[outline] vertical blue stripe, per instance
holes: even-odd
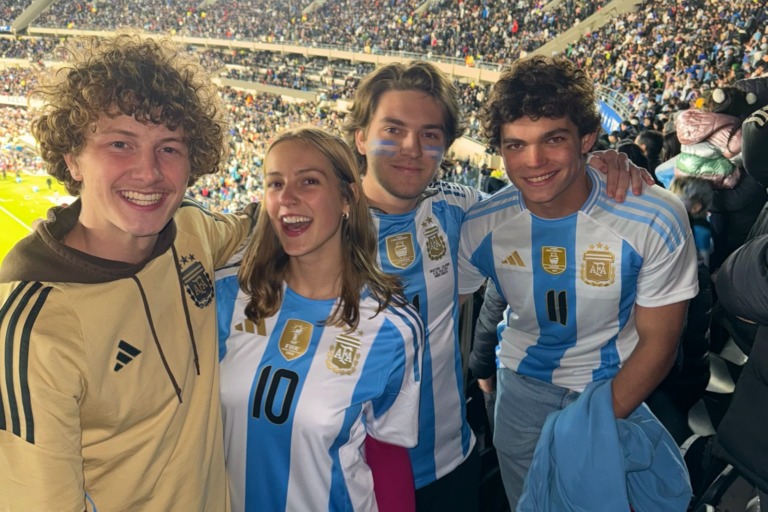
[[[405,296],[410,303],[416,306],[425,326],[425,330],[429,331],[429,301],[426,282],[423,275],[423,253],[419,245],[414,218],[416,212],[410,212],[406,216],[410,222],[403,222],[403,215],[389,215],[379,216],[379,258],[383,272],[399,275],[404,288]],[[435,405],[432,391],[433,385],[432,362],[429,338],[429,332],[427,332],[423,355],[422,364],[419,417],[419,441],[418,446],[409,450],[413,464],[414,473],[422,477],[428,476],[430,482],[435,480],[436,471],[434,458],[435,440]],[[386,237],[403,233],[411,233],[415,260],[405,269],[393,266],[387,254]],[[410,226],[407,232],[401,229],[406,225]]]
[[[416,310],[410,307],[400,307],[389,305],[386,311],[391,314],[395,315],[402,319],[405,324],[408,325],[412,334],[412,347],[414,351],[414,363],[413,367],[414,377],[414,381],[421,382],[421,370],[422,347],[425,343],[425,339],[426,329],[421,318]]]
[[[329,455],[333,462],[331,480],[331,489],[327,510],[332,511],[340,511],[353,510],[346,485],[338,450],[348,442],[350,433],[355,422],[362,412],[361,404],[365,402],[367,397],[381,395],[377,403],[379,407],[375,411],[377,415],[382,414],[389,408],[398,394],[402,385],[403,373],[405,365],[403,346],[403,341],[398,330],[391,323],[387,321],[378,332],[366,358],[366,361],[351,398],[351,406],[347,408],[339,434],[330,448]],[[380,380],[381,374],[379,368],[382,361],[392,361],[389,368],[393,368],[389,381],[385,383]]]
[[[215,286],[216,306],[217,310],[218,349],[219,361],[223,360],[226,354],[227,350],[226,342],[229,337],[234,309],[239,288],[238,280],[236,275],[230,275],[217,280],[216,279]]]
[[[287,320],[291,318],[301,319],[305,321],[312,317],[326,319],[330,314],[335,301],[327,301],[324,310],[318,309],[298,315],[291,313],[297,309],[287,305],[291,299],[291,290],[286,290],[282,308],[274,328],[270,334],[268,345],[253,379],[248,405],[249,409],[247,435],[245,487],[245,507],[246,511],[267,510],[285,510],[290,472],[290,457],[284,456],[291,453],[291,440],[293,432],[294,413],[305,381],[324,329],[315,323],[308,349],[304,354],[291,361],[286,361],[279,350],[279,341]],[[285,368],[297,374],[299,378],[287,421],[281,425],[273,424],[264,414],[264,408],[268,405],[267,398],[270,383],[275,372],[278,368]],[[264,368],[269,365],[273,366],[262,397],[260,418],[252,417],[253,401],[260,375]],[[287,386],[285,380],[281,382],[275,397],[283,397]],[[281,403],[276,399],[273,409],[279,409]]]
[[[636,299],[638,275],[643,263],[643,259],[627,242],[623,240],[622,249],[620,279],[621,292],[618,315],[618,330],[600,349],[601,360],[599,368],[593,371],[592,381],[608,379],[614,377],[619,371],[620,357],[616,344],[619,334],[626,326],[632,313]]]
[[[458,291],[458,256],[461,234],[461,226],[466,212],[459,207],[450,205],[443,201],[433,203],[432,208],[436,220],[441,226],[448,239],[448,244],[453,270],[453,300],[452,319],[454,328],[453,335],[454,376],[456,384],[456,391],[459,404],[462,423],[461,431],[462,453],[466,456],[469,451],[472,435],[469,425],[466,419],[466,399],[464,389],[462,363],[459,340],[459,317],[460,313]]]
[[[518,367],[519,373],[551,383],[554,369],[560,367],[560,362],[567,349],[575,345],[577,340],[577,324],[576,319],[577,303],[575,287],[575,281],[577,277],[576,258],[576,238],[578,214],[574,214],[564,218],[555,220],[543,220],[531,215],[532,266],[535,270],[533,276],[533,290],[536,315],[539,328],[539,337],[536,343],[528,348]],[[552,274],[542,268],[542,256],[544,247],[556,247],[565,249],[566,267],[562,273]],[[553,294],[556,298],[560,292],[566,292],[567,318],[565,325],[557,321],[550,320],[547,304],[547,293]]]

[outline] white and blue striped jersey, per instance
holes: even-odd
[[[368,294],[361,299],[359,326],[354,332],[323,324],[335,308],[336,300],[310,300],[285,287],[282,306],[275,315],[256,325],[243,314],[247,297],[239,288],[234,270],[219,272],[216,283],[221,371],[221,389],[226,459],[233,511],[377,511],[371,473],[364,460],[363,447],[366,434],[382,441],[409,448],[417,444],[421,353],[424,341],[424,325],[413,307],[389,307],[374,317],[378,303]]]
[[[634,320],[635,304],[645,307],[659,307],[692,298],[698,293],[696,251],[684,206],[673,194],[660,187],[645,188],[643,196],[629,196],[623,204],[607,198],[604,177],[589,166],[587,170],[593,186],[587,200],[578,212],[560,219],[543,219],[530,214],[517,187],[509,186],[468,211],[462,230],[459,278],[460,293],[470,293],[489,276],[509,305],[500,328],[500,364],[521,374],[581,392],[589,382],[613,377],[639,342]]]
[[[423,359],[423,372],[418,446],[410,451],[416,489],[421,488],[449,473],[464,461],[473,447],[475,440],[466,419],[461,358],[458,328],[459,306],[457,288],[458,267],[457,263],[460,229],[466,211],[483,197],[479,191],[461,185],[440,182],[429,188],[415,210],[402,214],[387,214],[372,208],[373,219],[379,242],[379,264],[385,272],[400,275],[408,300],[417,307],[426,326],[427,342]]]

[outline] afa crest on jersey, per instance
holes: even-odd
[[[312,336],[313,324],[297,319],[289,319],[283,328],[279,342],[279,350],[285,359],[289,361],[296,359],[306,353],[309,347]]]
[[[424,234],[427,238],[426,245],[427,255],[433,262],[441,259],[445,256],[447,249],[445,239],[440,233],[439,228],[436,226],[431,218],[427,218],[422,224],[425,229]]]
[[[346,334],[340,334],[335,339],[335,343],[332,344],[326,358],[326,366],[335,373],[342,375],[352,375],[357,368],[361,355],[359,351],[361,345],[360,340]]]
[[[400,233],[386,238],[387,257],[392,265],[397,268],[404,269],[410,266],[415,260],[415,250],[411,233]]]
[[[192,262],[182,270],[181,275],[184,286],[191,299],[198,308],[202,309],[211,304],[214,296],[214,287],[210,276],[200,262],[192,255],[181,258],[181,264],[184,265],[189,262]]]
[[[595,244],[590,244],[589,250],[584,252],[580,275],[582,281],[588,285],[600,287],[611,286],[615,281],[615,256],[610,250],[608,246],[600,243]]]

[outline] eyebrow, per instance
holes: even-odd
[[[383,117],[382,120],[383,122],[405,127],[407,125],[401,120],[396,118],[390,117]],[[436,129],[445,132],[444,126],[440,124],[428,124],[426,125],[422,125],[419,129],[426,130],[432,130]]]
[[[557,128],[544,133],[539,137],[539,140],[545,140],[554,136],[559,135],[564,133],[567,134],[570,132],[565,128]],[[502,143],[521,142],[525,142],[524,140],[517,138],[512,137],[508,138],[505,138],[501,140]]]
[[[325,176],[327,175],[327,171],[323,169],[311,167],[307,167],[309,168],[304,168],[297,170],[297,174],[304,174],[314,172],[320,173]],[[269,171],[265,172],[266,176],[275,175],[282,175],[282,171]]]
[[[98,135],[121,135],[126,137],[137,138],[142,138],[139,134],[130,130],[115,128],[113,129],[109,129],[102,131],[97,132]],[[169,142],[175,142],[184,143],[184,138],[180,136],[170,136],[162,139],[158,142],[164,143]]]

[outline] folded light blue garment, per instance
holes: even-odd
[[[590,384],[576,402],[548,417],[535,451],[532,463],[517,510],[523,512],[614,511],[621,512],[630,510],[630,503],[636,512],[685,512],[692,496],[688,473],[681,453],[672,437],[643,403],[625,420],[615,418],[612,404],[611,379]]]

